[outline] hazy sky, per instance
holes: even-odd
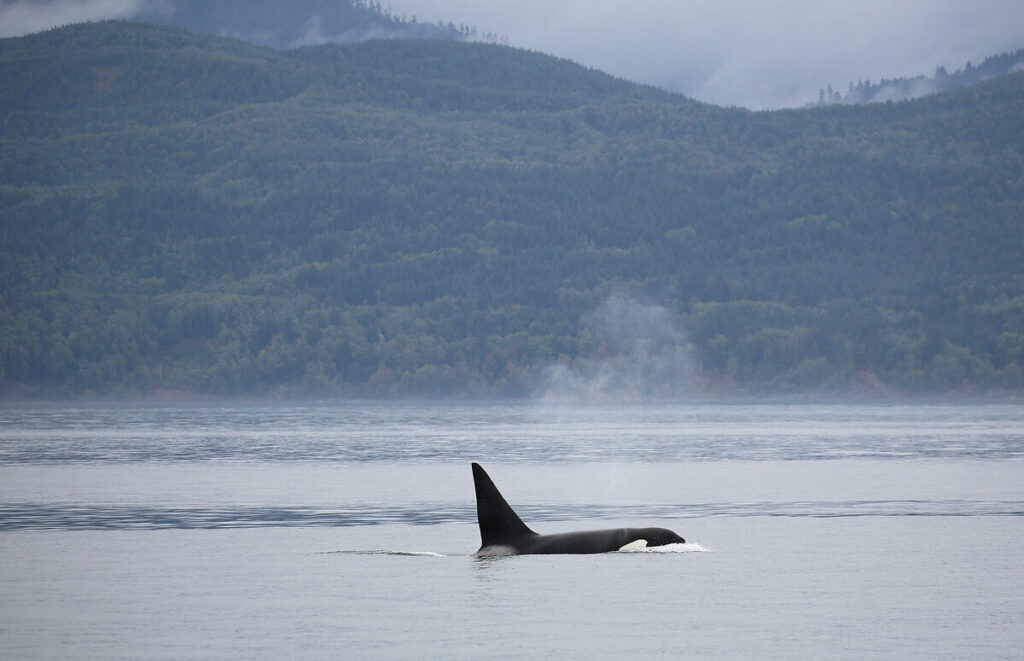
[[[931,73],[941,64],[951,71],[994,54],[1024,47],[1024,0],[1007,0],[453,0],[381,0],[398,14],[416,15],[418,19],[461,21],[508,38],[509,44],[562,56],[631,80],[658,85],[711,103],[759,108],[800,105],[817,99],[817,91],[829,84],[845,91],[848,82]]]
[[[932,73],[940,64],[951,71],[994,54],[1024,47],[1024,0],[380,0],[395,13],[433,22],[440,20],[465,23],[505,37],[510,45],[557,55],[635,81],[653,84],[717,104],[765,108],[797,106],[817,99],[817,91],[828,84],[845,91],[848,82]],[[75,21],[127,17],[144,0],[0,0],[0,36],[21,34]]]

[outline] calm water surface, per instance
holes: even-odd
[[[0,658],[609,658],[627,655],[715,658],[1021,658],[1024,614],[1024,408],[1018,405],[908,406],[641,405],[617,407],[536,404],[402,404],[319,406],[5,406],[0,417]],[[470,461],[481,461],[511,504],[539,533],[599,527],[658,525],[674,529],[691,542],[675,552],[479,559]]]

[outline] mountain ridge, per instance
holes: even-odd
[[[715,388],[752,393],[1020,389],[1024,295],[1021,268],[1021,73],[946,95],[897,104],[766,112],[717,108],[540,54],[495,45],[458,42],[382,41],[278,51],[164,27],[104,23],[0,42],[0,75],[4,86],[0,202],[3,224],[1,388],[4,393],[67,395],[168,390],[240,395],[529,394],[547,388],[557,370],[583,392],[620,388],[645,396],[681,396]],[[660,320],[631,326],[628,342],[610,318]],[[649,366],[639,382],[625,364]]]

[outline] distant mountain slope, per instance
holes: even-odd
[[[701,391],[792,392],[1020,390],[1024,379],[1024,74],[1012,74],[949,94],[898,104],[762,113],[716,108],[539,54],[494,45],[448,41],[379,41],[281,51],[171,28],[104,22],[0,41],[0,336],[0,388],[10,396],[175,391],[243,395],[525,394],[547,387],[586,393],[675,396]]]

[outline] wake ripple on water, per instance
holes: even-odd
[[[338,527],[394,524],[427,525],[447,523],[476,524],[475,507],[448,503],[419,504],[415,507],[397,506],[354,506],[336,509],[308,507],[175,507],[73,503],[24,503],[0,503],[0,531],[23,530],[198,529],[277,527]],[[938,516],[1024,516],[1024,501],[930,500],[879,500],[875,501],[814,501],[723,503],[647,506],[581,505],[558,508],[529,506],[520,508],[524,520],[533,522],[613,519],[627,521],[648,520],[653,521],[707,517],[787,517]]]
[[[396,556],[419,557],[454,557],[450,554],[444,554],[427,551],[400,551],[377,549],[369,550],[348,550],[320,552],[320,554],[327,555],[373,555]],[[468,554],[458,554],[462,556]]]

